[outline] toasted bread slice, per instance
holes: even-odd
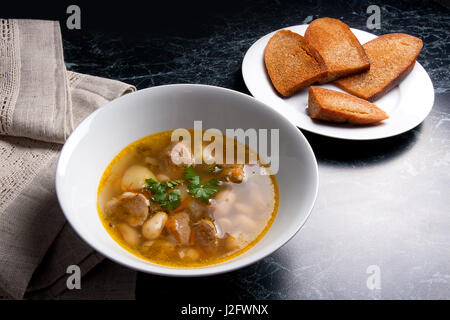
[[[334,122],[342,123],[346,122],[354,124],[366,124],[378,122],[388,118],[387,114],[381,109],[374,104],[367,101],[345,93],[318,87],[312,86],[309,89],[308,108],[308,112],[311,118]]]
[[[357,38],[346,24],[339,20],[331,18],[322,18],[314,20],[310,23],[305,33],[305,38],[310,45],[318,51],[326,63],[328,70],[328,77],[320,81],[320,83],[330,82],[342,77],[368,70],[370,66],[369,60],[363,48]]]
[[[412,70],[423,45],[421,39],[405,34],[395,33],[381,36],[364,44],[363,46],[369,58],[371,65],[369,70],[362,73],[339,79],[334,83],[342,89],[350,93],[367,100],[372,101],[376,100],[398,85]]]
[[[274,34],[266,46],[264,55],[265,65],[272,83],[275,88],[282,96],[287,97],[291,96],[301,89],[327,76],[327,68],[320,54],[314,49],[309,46],[304,38],[298,34],[287,30],[281,30]]]

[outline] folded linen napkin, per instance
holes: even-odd
[[[135,273],[110,262],[100,270],[103,279],[99,282],[105,281],[105,270],[115,277],[113,282],[124,289],[112,286],[95,286],[95,266],[103,260],[102,256],[95,252],[78,237],[66,222],[57,201],[54,182],[57,160],[63,143],[82,119],[108,101],[135,90],[133,86],[117,81],[67,71],[64,64],[61,34],[58,22],[37,20],[12,20],[0,19],[0,297],[13,298],[57,298],[66,290],[67,266],[79,265],[83,274],[89,273],[81,282],[82,289],[64,293],[62,297],[83,298],[83,287],[91,287],[87,298],[107,298],[109,293],[104,291],[109,288],[115,293],[110,297],[129,298],[134,297]],[[92,284],[84,286],[83,282],[86,277]],[[100,295],[94,294],[96,287]]]

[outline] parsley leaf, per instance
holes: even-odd
[[[152,192],[152,194],[159,194],[164,193],[166,189],[166,185],[163,183],[158,182],[155,180],[151,178],[150,179],[146,179],[145,182],[149,185],[145,188]]]
[[[166,201],[167,195],[167,193],[163,192],[165,193],[157,193],[153,195],[152,194],[152,199],[153,201],[162,203],[162,202]]]
[[[168,195],[168,201],[167,205],[171,211],[177,208],[181,203],[180,194],[180,190],[172,190]]]
[[[173,210],[180,206],[181,203],[180,190],[175,189],[168,192],[168,189],[171,189],[178,185],[182,184],[184,180],[172,180],[165,183],[161,183],[151,178],[144,181],[147,183],[146,189],[150,191],[152,195],[152,201],[160,203],[161,207],[166,209]],[[219,183],[216,179],[212,179],[203,185],[199,175],[192,166],[190,166],[185,168],[185,179],[188,180],[188,193],[192,195],[196,199],[198,199],[207,204],[208,204],[211,198],[213,198],[220,189]]]
[[[169,193],[166,192],[167,188],[172,188],[177,185],[184,182],[181,180],[176,180],[167,182],[167,184],[158,182],[151,178],[144,181],[149,185],[145,188],[151,191],[152,195],[152,201],[160,203],[161,207],[166,208],[173,210],[177,208],[181,204],[180,194],[180,190],[173,190]]]
[[[185,179],[189,180],[195,177],[198,177],[198,174],[197,174],[192,166],[189,166],[185,168]]]
[[[213,198],[220,189],[219,182],[215,179],[209,180],[206,184],[202,184],[200,177],[195,171],[193,167],[190,166],[185,168],[185,179],[189,180],[188,190],[189,194],[193,195],[195,199],[199,199],[204,203],[208,204],[211,198]]]
[[[172,188],[175,186],[183,183],[183,180],[171,180],[173,181],[169,181],[166,183],[167,187]]]
[[[201,184],[200,176],[195,176],[191,178],[190,179],[189,186],[192,186],[193,188],[197,186],[200,186]]]
[[[215,179],[210,179],[204,186],[209,190],[211,190],[208,192],[214,192],[214,194],[218,192],[220,189],[219,182]]]
[[[208,170],[210,173],[214,173],[218,171],[222,170],[223,167],[222,166],[217,164],[212,164],[214,165],[210,165],[208,168]]]

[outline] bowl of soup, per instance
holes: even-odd
[[[285,118],[269,107],[248,95],[222,88],[203,85],[181,84],[149,88],[124,96],[109,103],[92,114],[81,123],[68,139],[61,152],[56,175],[56,189],[60,204],[67,219],[79,236],[96,250],[114,261],[140,271],[169,276],[199,276],[226,272],[249,265],[267,256],[282,246],[298,232],[309,216],[316,198],[318,187],[317,163],[311,148],[301,132]]]

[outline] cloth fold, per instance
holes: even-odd
[[[0,19],[0,297],[15,298],[57,298],[65,289],[66,268],[73,264],[79,265],[83,274],[88,274],[91,282],[95,281],[95,266],[104,259],[76,236],[66,221],[57,201],[54,182],[57,161],[62,145],[73,130],[86,116],[104,104],[124,94],[135,91],[133,86],[118,81],[67,71],[64,64],[61,34],[58,22],[38,20],[12,20]],[[122,292],[121,298],[134,297],[135,272],[123,272],[123,267],[117,266],[119,275],[125,277],[116,283],[127,283],[125,292],[118,287],[113,290]],[[83,297],[83,290],[64,294],[69,298]],[[89,298],[95,298],[95,285],[90,285]],[[111,262],[107,268],[111,274],[116,265]],[[106,290],[101,290],[99,299],[107,296]]]

